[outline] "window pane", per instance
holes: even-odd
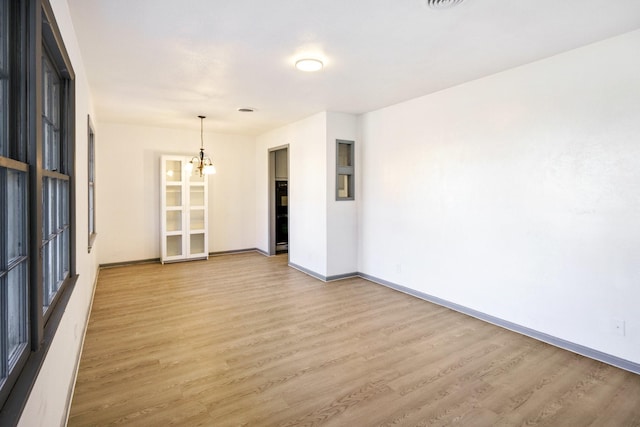
[[[349,167],[353,165],[352,160],[352,144],[338,143],[338,167]]]
[[[0,156],[8,157],[8,127],[7,129],[9,108],[8,107],[8,87],[9,69],[8,46],[8,0],[0,0]]]
[[[69,225],[69,181],[65,180],[59,180],[60,184],[61,204],[59,208],[61,213],[61,223],[59,228],[65,227]]]
[[[61,255],[62,263],[61,261],[62,275],[61,280],[65,280],[69,276],[70,264],[70,241],[69,243],[70,237],[70,233],[69,228],[66,228],[62,235],[62,251]]]
[[[351,176],[342,174],[338,176],[338,197],[343,198],[348,198],[353,196],[350,193],[350,184]]]
[[[43,88],[42,99],[43,115],[42,119],[43,125],[43,165],[45,169],[52,170],[61,171],[60,162],[60,109],[61,105],[60,100],[60,93],[61,81],[47,56],[43,54],[43,63],[42,74]]]
[[[88,117],[88,239],[89,249],[90,251],[93,244],[93,239],[96,233],[95,216],[95,134],[91,122],[90,117]]]
[[[43,179],[43,208],[42,212],[43,220],[43,239],[47,241],[55,231],[55,209],[57,202],[57,190],[56,179],[45,177]]]
[[[8,79],[0,70],[0,141],[0,156],[8,157],[8,129],[7,125],[9,108],[8,107]]]
[[[26,198],[26,175],[20,171],[7,170],[7,208],[8,228],[7,232],[8,242],[8,259],[9,263],[21,256],[26,256],[27,247],[26,242],[26,223],[27,219]]]
[[[27,262],[23,261],[12,269],[8,274],[8,334],[8,360],[9,362],[21,352],[22,347],[27,341],[27,336],[26,332],[27,328],[27,294],[26,290],[27,284]]]
[[[94,208],[95,204],[94,185],[91,183],[88,188],[89,192],[89,201],[88,199],[89,207],[89,235],[95,233],[95,212]]]
[[[52,266],[50,254],[50,244],[45,244],[42,249],[43,265],[43,311],[46,311],[46,309],[49,305],[51,301],[53,293],[52,282]]]

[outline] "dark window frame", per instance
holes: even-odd
[[[18,422],[51,344],[77,280],[76,267],[75,170],[75,75],[49,0],[10,0],[10,10],[9,49],[11,54],[9,94],[11,109],[8,132],[10,144],[7,157],[0,157],[0,166],[24,170],[27,175],[28,244],[29,340],[29,350],[26,354],[24,365],[10,374],[15,377],[0,386],[0,425],[13,425]],[[68,230],[68,276],[61,283],[47,310],[43,312],[43,273],[44,269],[43,248],[44,241],[43,230],[43,181],[46,176],[68,182],[68,197],[66,201]],[[46,49],[63,82],[60,92],[61,97],[60,146],[60,171],[45,170],[43,158],[42,90],[43,54]]]
[[[96,187],[95,164],[95,129],[91,120],[91,118],[88,114],[87,119],[87,133],[88,142],[87,146],[88,152],[88,253],[90,253],[97,236],[96,219]]]
[[[355,200],[355,141],[342,140],[338,139],[336,141],[336,174],[335,178],[336,180],[335,184],[336,188],[336,201],[351,201]],[[349,147],[350,152],[349,156],[351,161],[351,165],[340,165],[340,146],[345,145]],[[340,176],[348,176],[348,181],[347,196],[340,196]]]

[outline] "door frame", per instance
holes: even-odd
[[[287,179],[288,183],[287,187],[288,206],[287,227],[289,230],[290,204],[289,190],[290,186],[290,145],[288,144],[279,146],[268,149],[268,201],[269,209],[268,207],[269,234],[268,255],[272,256],[276,255],[276,237],[275,226],[276,220],[275,205],[276,161],[276,152],[285,149],[287,150]],[[290,238],[287,252],[287,257],[290,252],[291,251]]]

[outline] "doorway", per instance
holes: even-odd
[[[270,230],[270,255],[288,253],[289,249],[289,205],[288,201],[289,179],[289,175],[288,146],[273,148],[269,152],[269,177]]]

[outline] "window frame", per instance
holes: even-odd
[[[336,166],[335,187],[336,201],[351,201],[355,200],[355,141],[344,140],[336,139]],[[351,164],[347,166],[340,166],[340,146],[345,145],[349,146],[350,154]],[[348,196],[340,196],[340,176],[348,176]]]
[[[29,264],[27,269],[28,315],[27,323],[28,349],[23,366],[11,372],[11,383],[6,379],[0,386],[0,426],[17,424],[63,315],[78,278],[76,271],[75,164],[75,75],[49,0],[10,0],[9,15],[9,27],[10,74],[9,95],[12,116],[9,120],[9,138],[8,157],[0,157],[0,166],[23,170],[26,174],[27,238]],[[65,202],[68,225],[68,250],[64,252],[68,263],[68,275],[61,283],[47,310],[43,313],[43,274],[45,263],[42,252],[44,240],[43,225],[44,216],[43,181],[45,177],[68,181],[67,198]],[[60,91],[61,98],[60,141],[60,171],[46,170],[43,159],[43,77],[43,52],[47,50],[63,81]]]
[[[88,154],[87,158],[88,164],[88,253],[90,253],[94,244],[97,235],[96,220],[96,187],[95,164],[95,130],[90,115],[87,115],[87,148]]]

